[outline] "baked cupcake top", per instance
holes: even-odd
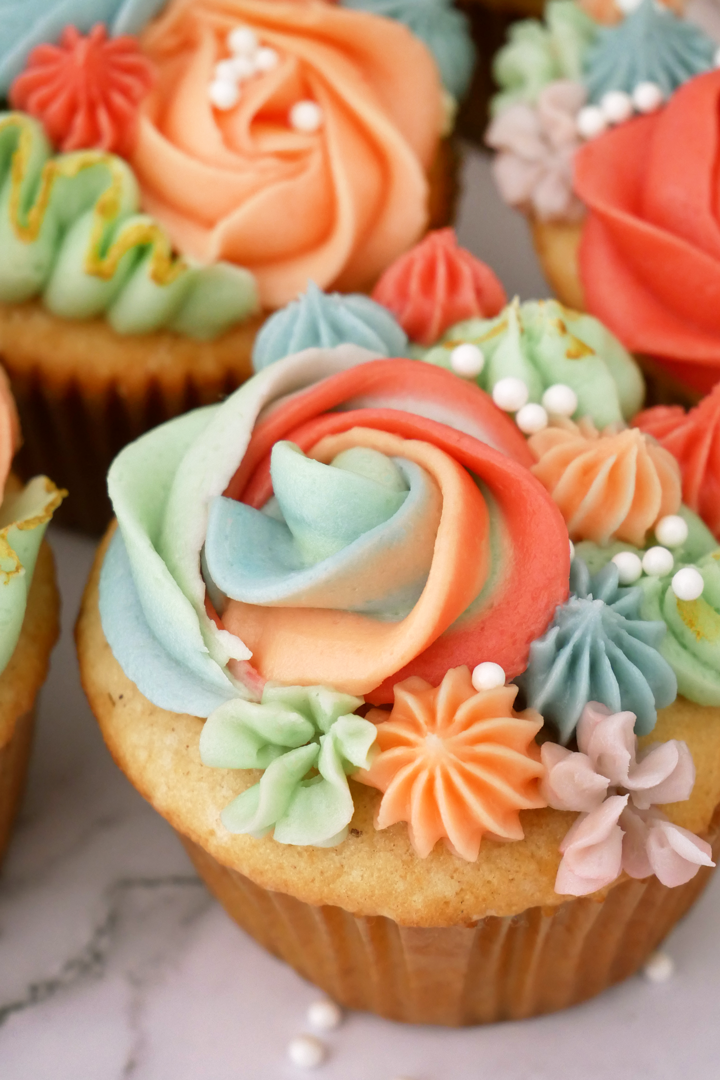
[[[189,414],[146,435],[119,454],[108,479],[119,526],[103,559],[99,607],[105,637],[127,677],[155,707],[204,718],[199,753],[208,768],[239,770],[239,795],[221,812],[222,828],[291,845],[324,847],[344,843],[354,813],[354,781],[377,790],[375,828],[406,827],[417,858],[428,858],[439,840],[458,858],[473,862],[484,844],[523,841],[523,813],[551,807],[581,814],[563,843],[557,892],[578,895],[602,888],[624,871],[678,885],[710,862],[709,845],[671,822],[658,806],[689,799],[696,775],[691,753],[681,740],[664,741],[658,751],[638,744],[680,692],[691,702],[720,706],[720,658],[716,626],[720,552],[713,536],[682,500],[682,473],[674,455],[620,417],[600,430],[589,416],[548,412],[531,437],[468,374],[463,378],[433,363],[374,354],[356,344],[314,348],[306,339],[304,351],[269,362],[224,404]],[[295,308],[278,315],[278,342],[287,331],[282,320],[309,326]],[[569,385],[553,385],[556,400],[575,398]]]
[[[653,0],[633,4],[578,6],[568,0],[550,2],[544,22],[517,23],[508,45],[497,55],[494,72],[503,89],[494,100],[494,117],[487,134],[488,143],[498,151],[493,167],[502,196],[539,222],[578,223],[582,231],[579,253],[579,273],[587,310],[602,320],[630,350],[656,357],[676,376],[695,390],[707,393],[720,375],[720,282],[717,214],[713,192],[715,173],[720,76],[717,72],[718,43],[699,26]]]
[[[372,3],[346,5],[324,0],[109,0],[0,5],[6,28],[0,46],[0,90],[14,111],[0,115],[0,175],[10,194],[0,222],[0,301],[15,303],[39,296],[53,314],[76,320],[105,316],[118,333],[143,333],[162,328],[210,339],[256,311],[284,306],[311,281],[346,291],[368,289],[388,265],[422,235],[428,220],[428,177],[450,109],[449,95],[463,91],[472,57],[462,18],[443,0],[424,3],[422,16]],[[453,70],[452,88],[444,89],[441,74]]]

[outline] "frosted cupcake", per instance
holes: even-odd
[[[22,466],[33,471],[51,459],[56,476],[73,488],[75,522],[98,529],[109,518],[103,478],[111,459],[124,443],[171,415],[220,399],[248,376],[254,335],[269,311],[286,304],[309,283],[345,291],[367,290],[387,266],[421,236],[431,221],[447,221],[454,195],[452,150],[442,135],[450,130],[451,99],[432,49],[400,20],[319,0],[182,0],[46,4],[32,1],[12,11],[0,51],[0,90],[15,111],[0,116],[0,174],[7,193],[0,216],[0,350],[14,386],[27,437]]]
[[[505,87],[495,100],[495,116],[487,141],[499,152],[494,167],[502,195],[530,215],[539,256],[549,280],[563,301],[600,317],[630,350],[644,358],[654,397],[691,398],[709,390],[720,374],[720,327],[717,323],[717,255],[711,239],[716,226],[709,194],[713,172],[720,78],[714,70],[718,44],[698,26],[647,0],[610,25],[602,25],[569,2],[550,3],[545,23],[526,27],[526,46],[535,62],[521,70],[517,43],[498,58],[497,71]]]
[[[342,1003],[406,1021],[458,1025],[534,1015],[573,1005],[633,972],[698,896],[714,862],[720,828],[720,656],[706,620],[718,611],[716,540],[682,502],[680,469],[674,457],[637,429],[555,417],[529,439],[473,380],[415,360],[381,357],[354,344],[275,359],[221,405],[174,420],[124,449],[108,481],[118,521],[101,546],[76,630],[83,684],[114,758],[140,791],[178,830],[201,876],[242,927]]]
[[[0,785],[0,858],[4,856],[24,787],[32,740],[35,698],[47,674],[50,653],[59,633],[59,601],[51,552],[43,539],[48,523],[64,496],[47,477],[36,477],[23,487],[10,471],[20,434],[16,411],[6,377],[0,369]]]

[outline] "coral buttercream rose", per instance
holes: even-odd
[[[315,0],[173,0],[141,37],[141,47],[156,69],[158,83],[143,107],[137,147],[132,162],[142,187],[145,207],[167,227],[180,250],[204,262],[223,259],[246,266],[256,274],[263,306],[273,308],[285,305],[313,279],[319,286],[353,290],[370,286],[384,268],[417,240],[428,222],[428,174],[437,149],[442,120],[441,86],[435,61],[426,46],[400,23]],[[272,63],[240,83],[237,103],[225,109],[214,106],[209,93],[220,63],[231,60],[229,35],[240,26],[250,28]],[[305,122],[292,123],[293,107],[304,102]]]
[[[324,686],[380,704],[392,702],[395,683],[415,675],[437,687],[449,668],[494,660],[510,679],[525,669],[531,641],[543,633],[568,592],[569,559],[567,530],[556,506],[528,468],[533,459],[518,429],[481,389],[438,368],[408,360],[374,360],[354,346],[330,350],[309,350],[265,368],[212,414],[192,414],[152,433],[123,451],[111,471],[110,486],[140,605],[157,641],[230,696],[242,692],[258,698],[266,684]],[[162,681],[139,669],[142,639],[101,591],[104,628],[114,653],[148,698],[166,706],[154,690]],[[110,581],[124,558],[112,548],[103,572]],[[188,627],[199,624],[205,646],[191,645]],[[158,494],[156,460],[164,461],[163,495]],[[127,580],[115,598],[125,611]],[[184,710],[204,714],[185,694]]]
[[[690,80],[673,95],[665,109],[621,125],[584,146],[576,157],[575,189],[590,210],[583,234],[580,255],[580,270],[588,310],[602,320],[631,350],[658,358],[669,371],[700,392],[708,392],[720,376],[720,219],[718,213],[717,182],[720,147],[720,72],[714,71]]]

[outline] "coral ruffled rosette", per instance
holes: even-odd
[[[156,85],[143,105],[136,149],[131,160],[143,191],[145,207],[166,226],[179,249],[205,263],[221,259],[247,266],[257,277],[263,306],[275,309],[290,301],[310,280],[346,291],[371,285],[385,267],[416,241],[427,224],[428,188],[426,174],[435,157],[442,123],[442,89],[434,59],[426,46],[401,24],[315,0],[173,0],[139,37],[141,48],[156,69]],[[227,35],[240,24],[248,27],[280,57],[276,67],[244,84],[238,106],[228,111],[215,110],[207,94],[218,62],[228,57]],[[294,130],[288,120],[292,106],[307,99],[321,107],[322,125],[314,132]]]
[[[606,323],[631,350],[655,357],[675,376],[697,391],[708,392],[720,376],[720,231],[716,193],[718,158],[720,72],[714,71],[690,80],[675,93],[666,107],[656,114],[632,120],[588,143],[577,153],[574,188],[589,208],[580,250],[580,270],[588,310]]]

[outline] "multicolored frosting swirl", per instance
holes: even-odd
[[[436,345],[421,357],[428,363],[452,369],[452,353],[457,346],[464,343],[475,344],[482,352],[485,362],[476,382],[489,393],[501,379],[512,377],[520,379],[527,387],[529,401],[539,403],[546,389],[559,383],[571,387],[577,397],[577,416],[590,416],[599,428],[629,420],[641,406],[644,395],[644,382],[638,366],[616,338],[597,319],[566,309],[555,300],[509,304],[495,319],[473,319],[451,327]]]

